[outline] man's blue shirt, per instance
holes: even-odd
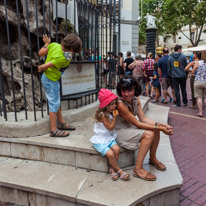
[[[159,58],[158,64],[158,68],[161,68],[161,77],[168,77],[168,69],[167,64],[169,56],[170,55],[164,55],[160,60]]]

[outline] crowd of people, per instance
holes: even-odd
[[[109,85],[116,88],[118,96],[107,89],[101,89],[98,96],[100,104],[95,116],[94,133],[90,140],[93,146],[102,156],[106,156],[110,165],[109,172],[113,181],[120,179],[126,181],[130,179],[130,175],[121,169],[118,165],[118,161],[120,150],[120,146],[125,149],[134,151],[138,149],[135,165],[133,172],[133,176],[147,181],[156,181],[156,176],[143,168],[143,161],[149,151],[149,164],[153,165],[157,170],[166,171],[166,166],[158,160],[156,154],[160,138],[160,131],[168,135],[173,135],[173,129],[170,125],[161,123],[148,118],[144,114],[139,97],[144,91],[146,96],[153,98],[153,93],[155,93],[155,98],[154,102],[159,102],[162,86],[164,97],[161,101],[164,105],[168,103],[167,97],[169,97],[169,101],[178,107],[181,106],[180,93],[179,88],[181,88],[182,97],[184,106],[188,104],[186,85],[186,79],[190,70],[191,76],[191,88],[193,96],[192,108],[194,108],[197,100],[198,110],[197,116],[202,117],[203,100],[206,96],[206,53],[194,52],[193,61],[188,65],[186,57],[181,53],[182,47],[179,45],[175,45],[174,52],[170,57],[167,47],[163,51],[163,57],[158,54],[154,60],[152,53],[148,53],[147,59],[143,61],[140,56],[136,56],[134,60],[131,56],[131,52],[127,51],[127,56],[124,60],[121,52],[116,58],[113,53],[109,53],[107,58],[100,60],[103,67],[102,77],[106,83],[109,72]],[[70,134],[66,130],[75,130],[75,127],[65,122],[63,118],[60,106],[60,91],[59,80],[61,76],[61,68],[65,67],[69,65],[75,52],[79,53],[81,51],[82,43],[79,37],[74,34],[68,34],[61,42],[61,44],[53,43],[47,35],[43,35],[43,40],[45,44],[39,51],[39,56],[43,56],[47,55],[46,62],[38,67],[38,72],[43,72],[41,79],[42,84],[45,90],[49,108],[50,126],[50,137],[66,137]],[[171,86],[173,98],[168,91]],[[115,77],[117,73],[119,78]],[[135,117],[138,116],[139,120]]]
[[[142,59],[140,55],[138,55],[134,58],[131,57],[131,53],[132,52],[128,51],[125,58],[123,58],[123,54],[121,52],[116,56],[109,52],[107,59],[104,59],[104,81],[110,86],[112,86],[108,88],[114,88],[119,80],[126,76],[132,76],[138,81],[142,88],[142,94],[153,99],[153,103],[161,102],[163,104],[173,103],[174,106],[179,107],[182,105],[187,106],[193,109],[199,108],[199,111],[196,116],[202,117],[203,115],[202,109],[204,104],[203,102],[206,97],[206,92],[204,87],[206,80],[203,74],[199,74],[201,70],[204,70],[205,66],[205,57],[204,52],[197,51],[190,57],[190,61],[187,60],[186,56],[182,54],[182,46],[177,44],[174,48],[174,51],[170,56],[168,48],[163,48],[163,55],[157,53],[155,57],[153,57],[152,53],[148,52],[146,59]],[[190,78],[191,96],[192,105],[188,106],[188,102],[186,84],[188,78]],[[202,84],[198,84],[199,81]],[[181,99],[181,94],[182,96],[182,102]]]

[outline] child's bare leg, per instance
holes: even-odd
[[[65,122],[62,115],[61,109],[60,106],[57,112],[57,117],[58,123],[65,123]]]
[[[153,83],[151,83],[151,94],[149,95],[153,96],[154,90]]]
[[[53,112],[49,112],[50,123],[50,127],[51,131],[55,131],[57,129],[56,122],[57,113]]]
[[[118,162],[120,151],[120,149],[118,145],[116,144],[112,146],[111,149],[113,152],[114,152],[116,161]]]
[[[120,169],[117,163],[115,156],[115,154],[111,148],[110,150],[108,150],[105,156],[107,157],[110,165],[115,171],[119,171]]]
[[[117,163],[119,156],[119,152],[120,150],[118,145],[113,145],[110,150],[106,153],[106,158],[107,156],[110,166],[111,164],[111,169],[113,169],[117,172],[118,172],[120,176],[123,175],[125,176],[123,178],[129,179],[127,178],[129,178],[129,174],[124,174],[126,173],[122,170],[120,168]]]

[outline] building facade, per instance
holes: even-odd
[[[139,32],[139,21],[137,20],[139,16],[139,0],[121,0],[121,24],[120,43],[120,50],[123,52],[130,51],[137,55],[138,52]]]
[[[159,36],[159,46],[166,47],[168,47],[171,52],[176,44],[181,45],[182,45],[183,49],[189,48],[193,46],[190,41],[186,36],[190,37],[189,26],[186,26],[182,28],[182,31],[185,33],[183,34],[180,32],[175,36],[168,38],[164,38],[163,36]],[[198,46],[205,45],[206,45],[206,33],[204,33],[202,32]],[[192,30],[191,34],[191,38],[194,40],[195,40],[197,32],[196,28],[194,25],[191,30]],[[203,32],[206,28],[206,24],[203,29]]]

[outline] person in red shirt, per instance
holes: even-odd
[[[153,64],[155,63],[155,59],[152,59],[152,54],[150,51],[147,56],[147,59],[145,60],[143,65],[144,75],[146,83],[146,89],[147,97],[149,97],[149,95],[152,99],[153,87],[152,83],[151,85],[151,95],[150,95],[149,91],[150,85],[150,77],[154,76],[153,75]]]

